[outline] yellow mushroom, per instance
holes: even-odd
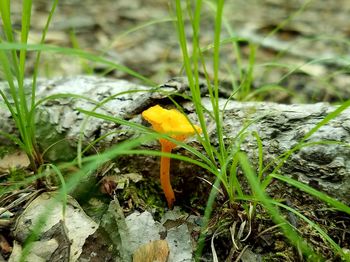
[[[200,133],[201,131],[200,127],[194,125],[192,126],[185,116],[178,111],[174,109],[167,110],[158,105],[156,105],[142,112],[142,116],[151,124],[154,130],[158,132],[163,134],[167,134],[173,138],[179,141],[184,141],[187,137],[196,133],[196,131]],[[161,156],[160,173],[160,177],[161,185],[165,195],[169,208],[173,208],[172,207],[175,200],[175,196],[171,185],[169,172],[170,170],[170,157]],[[167,153],[171,153],[172,149],[177,146],[176,144],[166,139],[159,139],[161,146],[161,151]]]

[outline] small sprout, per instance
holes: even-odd
[[[196,132],[201,133],[201,128],[191,124],[186,117],[178,111],[174,109],[167,110],[158,105],[156,105],[142,112],[142,116],[150,123],[151,123],[154,130],[160,133],[169,135],[173,138],[179,141],[183,141],[189,136],[194,135]],[[168,203],[168,207],[172,208],[175,200],[175,196],[171,185],[169,172],[170,168],[170,158],[165,156],[161,156],[160,173],[160,177],[161,185]],[[166,139],[159,139],[161,146],[161,151],[165,153],[171,153],[172,149],[177,146],[176,144]]]

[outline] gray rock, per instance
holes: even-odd
[[[61,257],[64,252],[68,257],[69,261],[77,261],[82,251],[83,246],[87,237],[95,232],[98,227],[98,225],[87,216],[76,201],[69,196],[67,196],[67,204],[65,210],[65,215],[63,215],[63,205],[54,197],[58,195],[54,193],[43,193],[31,202],[17,220],[13,234],[16,239],[22,242],[35,231],[42,240],[39,242],[34,242],[33,249],[38,257],[47,256],[51,257],[50,261],[59,261],[57,260],[53,260],[51,256],[58,246],[55,249],[49,240],[56,239],[59,245],[66,244],[60,247],[62,253],[57,255]],[[48,248],[40,247],[42,245]],[[41,227],[37,228],[40,223]],[[45,223],[42,222],[44,218]],[[69,221],[66,223],[63,221]]]

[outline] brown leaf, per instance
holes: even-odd
[[[140,247],[134,252],[133,257],[133,262],[166,262],[168,259],[169,253],[169,249],[168,244],[166,240],[155,240]]]
[[[0,235],[0,249],[2,254],[7,254],[12,252],[12,248],[9,243],[3,235]]]

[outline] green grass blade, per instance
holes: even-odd
[[[255,130],[253,133],[253,135],[257,141],[258,149],[258,176],[259,182],[262,178],[263,172],[263,146],[262,141],[259,135]]]
[[[62,195],[63,209],[62,211],[63,219],[65,218],[67,202],[68,202],[67,197],[68,193],[67,188],[63,174],[62,174],[60,169],[56,166],[57,165],[52,164],[47,165],[53,170],[58,177],[61,183],[61,185],[60,194]]]
[[[272,219],[275,224],[279,225],[286,238],[296,247],[305,255],[308,260],[313,261],[317,261],[321,260],[321,259],[304,240],[293,228],[288,222],[279,212],[277,208],[272,205],[270,199],[262,189],[258,179],[250,164],[246,155],[242,153],[239,153],[240,164],[245,175],[248,181],[255,196],[263,205],[270,214]]]
[[[3,0],[1,1],[0,2],[0,11],[1,17],[3,24],[3,29],[6,36],[7,40],[13,42],[14,39],[12,29],[11,17],[10,0]]]
[[[340,246],[323,230],[315,223],[296,210],[295,209],[283,204],[276,201],[271,200],[271,203],[275,205],[279,206],[296,215],[306,222],[307,223],[318,232],[323,239],[330,244],[334,251],[340,255],[346,261],[350,261],[350,256],[344,252]]]
[[[176,24],[178,35],[179,42],[182,52],[184,66],[187,76],[191,93],[195,107],[196,111],[204,137],[204,141],[203,146],[212,161],[215,162],[214,154],[211,146],[210,145],[210,139],[208,134],[205,120],[202,107],[198,82],[194,80],[194,77],[192,69],[191,60],[189,54],[188,55],[187,41],[183,16],[181,6],[181,0],[175,0],[176,8]],[[193,44],[197,43],[195,40]]]
[[[156,19],[143,23],[125,31],[124,31],[119,35],[114,38],[111,42],[110,46],[112,46],[116,43],[121,39],[125,37],[134,32],[136,32],[153,25],[155,25],[163,23],[174,22],[175,20],[174,18],[164,17],[162,18]]]
[[[22,142],[17,136],[4,132],[0,130],[0,135],[8,139],[9,140],[11,140],[20,147],[20,148],[24,150],[26,149],[24,144]]]
[[[123,125],[131,127],[136,131],[138,131],[144,134],[152,135],[155,139],[164,138],[184,148],[190,152],[191,153],[203,160],[207,165],[211,167],[212,171],[217,169],[215,165],[204,155],[197,150],[190,146],[182,142],[178,141],[171,137],[167,135],[158,133],[142,125],[128,121],[123,119],[110,116],[78,108],[76,109],[79,111],[87,115],[102,119],[104,120],[113,122],[120,125]]]
[[[304,142],[320,129],[321,127],[325,125],[333,119],[334,119],[345,110],[350,106],[350,100],[348,100],[341,105],[337,107],[334,111],[330,112],[325,118],[318,123],[300,140],[298,144],[288,151],[283,154],[279,157],[278,158],[278,162],[274,169],[271,173],[277,173],[278,170],[282,167],[285,162],[294,152],[298,150],[304,146]],[[271,181],[272,177],[271,176],[267,176],[267,177],[263,183],[265,188],[266,188]],[[264,171],[268,170],[274,162],[270,162],[264,169]]]
[[[350,215],[350,207],[339,201],[331,197],[326,194],[319,191],[305,184],[288,177],[274,173],[269,175],[272,176],[270,177],[280,180],[301,190],[319,199],[333,207],[340,211],[344,212]]]
[[[22,11],[21,32],[21,43],[23,44],[27,44],[29,32],[31,16],[32,0],[26,0],[22,1]],[[19,55],[19,75],[18,80],[19,96],[25,113],[29,112],[28,111],[27,102],[25,95],[24,87],[23,85],[25,73],[25,68],[26,56],[27,52],[25,49],[21,49]]]
[[[243,79],[243,72],[244,74],[242,63],[242,58],[240,50],[238,43],[239,39],[235,36],[234,31],[232,28],[232,23],[227,19],[226,19],[224,15],[222,18],[223,20],[223,24],[226,30],[230,36],[229,38],[230,40],[226,42],[234,44],[233,45],[233,48],[236,60],[237,60],[237,65],[239,72],[239,79]],[[204,2],[216,13],[216,9],[215,2],[213,1],[208,1],[208,0]]]
[[[40,49],[37,53],[37,54],[34,66],[33,79],[32,85],[31,100],[31,108],[32,110],[35,106],[36,92],[36,88],[38,72],[40,61],[41,56],[41,52]],[[44,44],[48,30],[50,24],[57,5],[58,4],[58,0],[54,0],[50,11],[44,28],[42,32],[40,43],[40,44]],[[32,128],[35,128],[35,126],[32,126]]]
[[[9,89],[10,95],[13,101],[13,106],[12,104],[7,97],[3,90],[0,90],[0,94],[2,98],[3,98],[6,105],[10,111],[13,118],[25,145],[27,145],[25,138],[25,123],[24,123],[22,118],[21,117],[21,110],[20,101],[17,95],[17,92],[14,81],[10,66],[10,63],[7,56],[6,56],[5,52],[0,50],[0,63],[2,64],[3,72],[9,86]],[[27,153],[31,150],[27,147],[26,151]]]
[[[245,98],[244,97],[243,101],[247,101],[252,100],[259,95],[266,93],[272,93],[273,91],[277,91],[281,92],[286,93],[292,97],[293,97],[297,94],[295,92],[284,87],[274,84],[269,84],[260,87],[257,89],[249,92]]]
[[[105,99],[98,103],[94,103],[97,105],[89,112],[94,112],[99,108],[100,108],[105,104],[119,96],[126,94],[130,94],[140,92],[153,92],[153,90],[135,89],[134,90],[130,90],[119,92],[115,94],[109,96]],[[81,160],[83,156],[82,151],[82,145],[84,137],[84,131],[91,115],[87,115],[87,117],[86,117],[81,125],[79,137],[77,147],[77,155],[78,165],[80,168],[82,160],[81,162]],[[158,89],[157,87],[155,90]]]
[[[215,181],[210,192],[203,218],[203,222],[202,223],[200,236],[199,236],[197,248],[195,252],[195,261],[199,261],[201,257],[203,250],[205,242],[207,231],[208,224],[213,210],[213,206],[218,193],[220,192],[216,189],[218,189],[220,185],[221,181],[219,177],[220,176],[217,176]]]
[[[56,201],[64,201],[67,192],[72,192],[79,184],[82,178],[88,174],[95,170],[102,164],[109,160],[121,155],[128,150],[137,146],[144,142],[152,140],[152,138],[148,136],[144,136],[132,140],[123,142],[115,146],[103,153],[99,155],[95,155],[84,159],[84,166],[76,172],[70,175],[67,181],[64,183],[62,183],[66,185],[59,191]],[[47,208],[43,213],[39,215],[39,221],[35,224],[31,235],[26,239],[25,243],[25,247],[22,253],[23,260],[29,254],[33,241],[35,241],[41,229],[48,217],[52,211],[52,208]],[[70,162],[57,167],[57,170],[61,170],[67,167],[71,166],[75,164],[74,162]],[[55,206],[53,200],[53,204],[48,207]]]
[[[29,51],[42,51],[49,52],[58,53],[71,56],[75,56],[86,59],[93,62],[105,64],[106,65],[117,70],[119,70],[128,74],[141,80],[145,83],[152,86],[157,86],[154,82],[127,67],[114,62],[114,61],[90,53],[85,51],[71,48],[60,47],[52,45],[44,44],[28,44],[14,43],[2,42],[0,45],[0,50],[21,50],[23,49]]]
[[[336,243],[334,241],[318,224],[309,219],[305,216],[295,209],[279,202],[274,200],[270,199],[270,203],[274,205],[278,206],[294,214],[306,222],[311,228],[315,229],[324,240],[324,241],[328,242],[333,249],[334,253],[338,253],[344,260],[345,261],[349,261],[349,255],[344,252],[340,246]],[[237,197],[237,200],[244,201],[255,202],[259,202],[261,201],[257,198],[250,196],[245,195],[243,196]]]
[[[0,3],[0,13],[3,24],[3,26],[2,27],[6,36],[6,40],[10,42],[14,42],[13,30],[12,26],[11,17],[10,0],[1,0]],[[11,50],[12,59],[13,65],[13,69],[17,77],[19,76],[18,65],[18,60],[17,55],[15,50]]]
[[[235,201],[236,195],[239,197],[243,195],[243,191],[240,184],[237,176],[238,172],[238,167],[239,161],[238,156],[239,155],[235,154],[233,159],[232,162],[229,173],[229,187],[227,190],[228,193],[230,197],[231,202]]]
[[[131,150],[124,150],[123,154],[126,155],[140,155],[159,156],[163,156],[179,160],[193,164],[207,170],[208,171],[212,173],[213,173],[213,171],[211,167],[196,160],[188,157],[176,154],[170,153],[164,153],[160,151],[148,150],[133,149]]]
[[[253,44],[250,43],[249,46],[250,47],[249,60],[247,72],[244,77],[240,92],[239,93],[239,97],[241,100],[245,100],[245,99],[251,92],[251,87],[253,82],[254,74],[254,69],[256,62],[255,60],[256,56],[257,46]]]
[[[224,0],[218,0],[217,3],[215,23],[214,40],[213,66],[214,98],[215,104],[213,104],[213,108],[216,124],[216,128],[217,136],[219,144],[220,152],[222,159],[225,159],[227,156],[224,142],[223,138],[222,117],[220,113],[219,102],[219,76],[220,54],[220,42],[222,22],[224,4]]]

